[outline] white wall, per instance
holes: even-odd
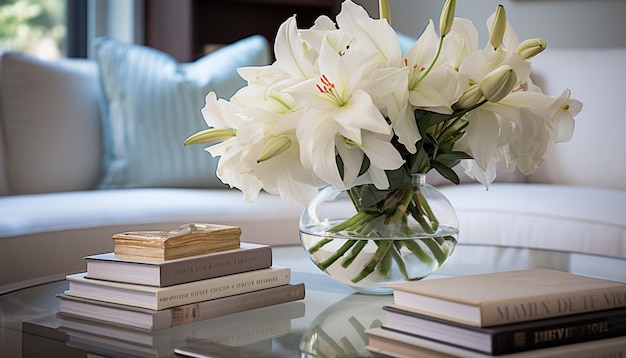
[[[457,0],[457,16],[471,19],[479,31],[481,44],[486,44],[487,38],[486,20],[499,4],[504,5],[509,21],[513,26],[521,40],[534,37],[541,37],[547,41],[549,47],[560,48],[593,47],[626,47],[626,1],[622,0]],[[393,26],[396,30],[415,37],[419,36],[431,17],[438,25],[440,10],[445,0],[390,0]],[[378,0],[354,0],[364,6],[372,16],[378,16]]]

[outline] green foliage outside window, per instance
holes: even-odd
[[[29,53],[42,58],[55,58],[61,56],[66,34],[66,4],[65,0],[0,0],[0,50],[11,50]]]

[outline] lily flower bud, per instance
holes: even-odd
[[[491,102],[498,102],[511,92],[517,82],[517,77],[513,69],[508,65],[503,65],[488,73],[483,79],[480,84],[480,88],[485,98]]]
[[[447,0],[445,3],[440,16],[440,37],[444,37],[450,32],[455,16],[456,0]]]
[[[236,136],[236,130],[232,129],[215,128],[211,128],[196,133],[188,137],[184,142],[184,146],[195,144],[215,144],[226,140]]]
[[[498,5],[489,33],[490,35],[490,43],[494,48],[494,49],[499,47],[503,40],[506,29],[507,20],[506,19],[506,13],[503,5]]]
[[[382,19],[386,19],[389,24],[391,25],[391,13],[390,9],[389,0],[379,0],[379,6],[380,18]]]
[[[266,141],[257,160],[258,163],[268,160],[274,157],[287,150],[291,146],[292,142],[290,138],[285,135],[280,135],[282,136],[273,137]]]
[[[466,109],[471,107],[477,104],[483,98],[483,94],[480,88],[480,84],[472,84],[467,88],[456,103],[456,107],[460,109]]]
[[[538,38],[529,39],[525,40],[519,44],[516,53],[524,60],[529,60],[535,56],[543,51],[547,47],[547,43],[542,39]]]

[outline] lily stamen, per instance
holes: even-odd
[[[320,78],[321,86],[320,84],[316,84],[317,89],[324,94],[329,94],[336,102],[340,107],[346,103],[337,92],[335,87],[336,87],[334,83],[329,80],[324,74]]]
[[[324,75],[320,78],[321,84],[322,82],[323,87],[318,84],[316,85],[318,89],[321,93],[329,93],[333,91],[335,87],[335,84],[329,81],[327,77]]]
[[[527,83],[521,83],[517,85],[512,91],[513,92],[515,92],[523,90],[527,87]]]

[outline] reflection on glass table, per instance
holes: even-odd
[[[174,354],[175,349],[208,351],[213,357],[249,356],[255,357],[378,357],[365,349],[367,341],[363,330],[384,324],[382,306],[392,301],[392,296],[363,295],[355,292],[325,275],[306,258],[304,251],[300,246],[274,248],[274,264],[292,268],[292,283],[305,282],[307,295],[304,300],[230,315],[153,332],[137,331],[83,322],[64,322],[56,316],[60,301],[54,296],[68,288],[64,280],[0,295],[0,351],[3,357],[85,357],[92,353],[102,356],[123,357],[131,356],[146,357],[181,357]],[[500,271],[533,267],[547,267],[626,282],[626,260],[536,250],[458,245],[449,263],[428,279],[493,271]]]

